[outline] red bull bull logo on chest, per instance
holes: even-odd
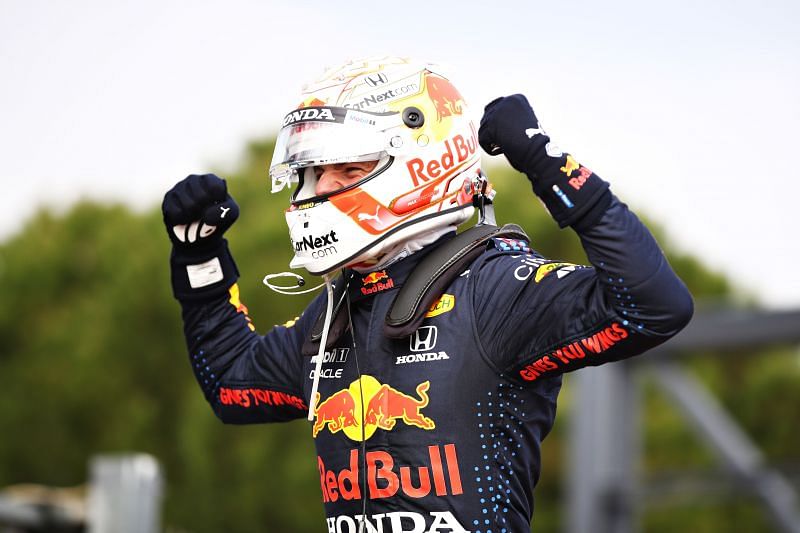
[[[390,431],[394,429],[399,422],[426,430],[435,429],[435,422],[423,414],[422,410],[428,405],[430,382],[425,381],[417,385],[414,395],[406,394],[387,384],[381,384],[374,376],[363,375],[360,379],[352,382],[348,388],[336,392],[321,402],[319,392],[315,400],[315,419],[312,431],[314,438],[326,428],[332,433],[342,432],[353,441],[360,441],[368,439],[379,429]]]

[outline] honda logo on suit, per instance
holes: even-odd
[[[413,352],[423,352],[432,350],[436,344],[438,331],[436,326],[424,326],[416,330],[413,335],[410,336],[410,350]]]

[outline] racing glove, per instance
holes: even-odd
[[[235,222],[239,214],[238,205],[227,192],[226,181],[213,174],[190,175],[179,182],[165,194],[162,204],[163,219],[173,245],[171,257],[172,283],[174,295],[180,300],[194,301],[212,299],[227,293],[228,289],[239,277],[238,270],[228,249],[227,242],[223,237],[224,232]]]
[[[580,164],[569,154],[560,150],[542,128],[526,97],[520,94],[495,99],[486,106],[479,126],[479,144],[490,155],[505,154],[513,168],[526,174],[532,184],[534,193],[542,200],[546,208],[561,227],[572,226],[577,229],[591,226],[610,205],[611,197],[608,184],[590,170]]]

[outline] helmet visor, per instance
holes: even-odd
[[[401,115],[395,112],[385,113],[373,113],[338,107],[311,107],[296,110],[286,115],[277,139],[270,170],[273,194],[298,181],[298,169],[326,164],[374,160],[379,159],[389,146],[391,136],[386,130],[403,124]]]

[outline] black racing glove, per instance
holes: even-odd
[[[550,213],[562,228],[570,225],[578,229],[591,226],[610,205],[611,197],[608,184],[587,168],[581,165],[569,154],[560,150],[550,139],[541,126],[525,96],[517,94],[498,98],[485,107],[479,130],[479,143],[484,150],[491,155],[505,154],[513,168],[526,174],[533,186],[533,191],[543,202]]]
[[[162,204],[163,219],[173,246],[171,260],[173,289],[176,299],[197,301],[215,298],[226,293],[231,285],[238,279],[238,270],[228,249],[227,242],[223,237],[224,232],[235,222],[239,214],[238,205],[227,192],[226,182],[213,174],[191,175],[179,182],[165,194]]]

